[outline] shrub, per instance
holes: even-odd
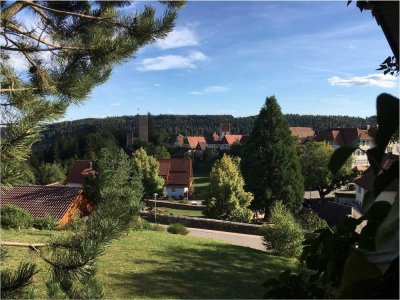
[[[1,208],[1,227],[6,228],[28,228],[32,227],[33,221],[33,217],[25,210],[19,207],[12,205],[5,205],[5,206]]]
[[[160,232],[164,232],[165,230],[165,228],[159,224],[150,224],[150,226],[149,230],[154,231]]]
[[[169,225],[167,229],[168,232],[174,234],[187,235],[189,232],[185,226],[183,224],[179,223],[174,223],[170,225]]]
[[[47,215],[41,218],[35,218],[33,222],[33,227],[34,227],[41,230],[45,229],[48,230],[53,230],[57,229],[59,224],[57,220],[52,216],[51,215]]]
[[[132,230],[136,231],[149,230],[151,229],[151,225],[148,221],[144,219],[139,216],[133,221],[132,228]]]
[[[298,223],[288,209],[284,206],[282,202],[278,202],[271,208],[270,215],[270,221],[274,224],[270,225],[263,225],[260,230],[260,232],[263,237],[263,243],[273,254],[286,257],[299,257],[302,251],[302,242],[304,239],[304,234],[300,224]]]
[[[236,222],[242,222],[247,223],[252,219],[253,213],[250,209],[238,207],[239,208],[234,209],[228,219],[228,220]]]
[[[182,199],[181,203],[182,202],[184,204],[189,204],[189,200],[187,199]]]
[[[301,225],[306,233],[307,238],[311,238],[316,236],[317,235],[312,233],[319,229],[328,227],[327,223],[311,210],[307,209],[302,211],[298,218]]]

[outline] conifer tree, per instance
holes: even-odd
[[[244,181],[240,171],[240,158],[237,157],[233,158],[225,154],[220,160],[216,161],[210,173],[210,182],[209,191],[205,203],[206,207],[203,213],[212,218],[243,222],[249,222],[252,216],[252,211],[248,207],[253,199],[253,194],[244,191]]]
[[[259,209],[264,209],[267,214],[269,209],[276,201],[280,200],[293,212],[297,212],[301,207],[304,195],[303,177],[301,173],[300,164],[296,153],[295,142],[291,135],[288,123],[282,114],[276,99],[272,96],[267,98],[265,103],[255,121],[253,129],[244,147],[241,165],[242,172],[246,183],[246,189],[253,193],[254,197],[253,207]]]
[[[54,121],[62,117],[69,105],[82,103],[96,86],[105,82],[109,77],[114,66],[123,62],[132,57],[139,48],[166,36],[173,28],[177,12],[185,3],[184,1],[161,1],[166,7],[162,16],[158,17],[154,6],[146,5],[144,10],[126,14],[121,8],[131,5],[131,1],[39,1],[26,0],[12,2],[1,1],[1,19],[2,29],[0,33],[2,37],[0,75],[1,139],[1,185],[6,186],[18,183],[23,173],[21,167],[30,154],[32,144],[40,139],[40,134],[46,122]],[[102,298],[101,286],[95,280],[95,260],[104,250],[105,245],[128,229],[138,209],[136,200],[141,198],[140,182],[136,180],[133,189],[108,187],[100,191],[99,203],[97,209],[77,233],[50,242],[45,253],[41,253],[42,258],[52,266],[52,277],[48,285],[50,298]],[[7,297],[20,297],[22,288],[29,283],[35,271],[34,266],[21,264],[19,269],[7,272],[7,277],[2,276],[2,289],[7,282]],[[16,60],[24,65],[22,69],[16,69]]]
[[[173,28],[177,10],[184,5],[185,1],[162,1],[166,6],[164,13],[161,17],[157,16],[155,7],[147,4],[143,10],[127,14],[121,8],[131,5],[131,1],[25,1],[1,1],[1,18],[2,28],[1,63],[0,67],[2,131],[1,156],[1,185],[15,184],[21,174],[20,162],[26,160],[30,153],[31,145],[39,139],[44,122],[54,121],[64,115],[68,105],[83,102],[95,87],[108,79],[114,66],[127,60],[141,47],[166,36]],[[23,69],[16,69],[16,61],[22,62]]]

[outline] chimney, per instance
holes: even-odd
[[[92,162],[90,160],[89,164],[89,168],[92,169]]]

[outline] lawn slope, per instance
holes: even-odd
[[[104,285],[106,298],[209,298],[261,298],[263,294],[262,284],[268,277],[275,276],[282,270],[288,267],[294,267],[295,261],[268,255],[264,252],[248,248],[222,243],[217,241],[185,236],[178,236],[161,232],[141,231],[131,232],[111,244],[99,260],[98,269],[98,278]],[[40,260],[34,252],[23,248],[16,248],[8,247],[10,257],[3,262],[3,267],[11,265],[22,258],[37,261],[42,271],[36,277],[34,283],[38,291],[38,297],[46,298],[44,279],[48,276],[47,267]],[[18,241],[31,242],[46,241],[52,233],[26,230],[20,232],[1,230],[1,241]]]

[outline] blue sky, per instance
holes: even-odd
[[[366,117],[375,114],[375,100],[377,95],[383,92],[399,95],[398,79],[383,75],[375,70],[386,57],[392,54],[384,35],[369,11],[360,12],[353,2],[348,8],[345,2],[215,2],[190,2],[180,11],[175,30],[164,40],[145,47],[135,54],[135,58],[115,68],[109,81],[95,89],[88,100],[82,105],[69,108],[63,120],[137,114],[139,108],[139,113],[166,114],[230,114],[236,116],[257,115],[267,96],[275,95],[284,113],[313,114],[335,114]],[[141,9],[144,3],[137,3],[133,9]]]

